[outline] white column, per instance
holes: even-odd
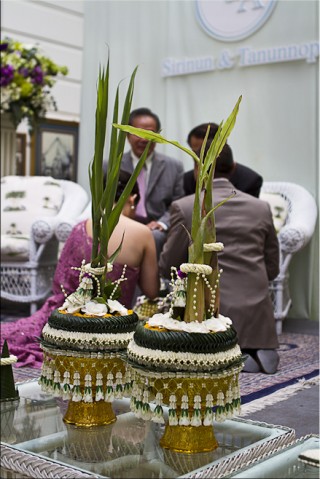
[[[9,175],[16,175],[16,130],[12,122],[9,114],[5,113],[1,115],[1,177]]]

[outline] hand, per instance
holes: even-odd
[[[155,221],[152,221],[147,224],[147,226],[148,226],[150,230],[157,230],[164,231],[164,227],[163,229],[162,225]]]

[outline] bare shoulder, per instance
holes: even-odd
[[[149,228],[145,225],[137,221],[130,219],[130,222],[132,222],[132,228],[134,228],[136,232],[146,237],[152,236],[152,234]]]
[[[127,217],[123,217],[123,227],[133,235],[137,235],[141,238],[143,238],[150,239],[148,238],[152,236],[152,234],[149,228],[145,225],[139,222]]]

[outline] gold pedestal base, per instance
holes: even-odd
[[[190,454],[213,451],[219,446],[214,434],[213,426],[201,426],[197,427],[193,426],[171,426],[167,424],[165,428],[164,434],[160,441],[160,446],[166,449],[169,449],[173,451]]]
[[[112,408],[112,404],[108,402],[101,401],[89,403],[86,403],[82,401],[77,402],[69,401],[67,410],[63,420],[65,423],[74,425],[82,427],[87,427],[107,425],[112,423],[116,421],[116,417],[114,412]]]

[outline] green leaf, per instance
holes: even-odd
[[[199,159],[197,155],[191,150],[183,146],[178,142],[173,140],[169,140],[165,138],[161,135],[150,130],[146,130],[128,125],[124,125],[114,124],[115,127],[127,133],[129,133],[153,142],[164,144],[170,144],[180,149],[189,155],[198,163]]]
[[[121,250],[124,238],[125,233],[124,231],[122,238],[122,239],[119,245],[116,250],[115,250],[113,254],[110,255],[109,260],[110,263],[114,263],[114,262],[116,259]]]
[[[92,248],[91,261],[94,266],[102,266],[106,264],[107,260],[109,240],[115,227],[118,222],[123,206],[131,192],[134,182],[130,182],[131,188],[127,188],[122,196],[120,207],[114,208],[116,191],[117,187],[122,157],[124,149],[126,134],[112,127],[111,133],[109,154],[105,188],[103,185],[103,161],[109,98],[109,57],[105,69],[100,67],[97,85],[97,91],[95,135],[95,146],[93,159],[89,166],[89,178],[92,201],[93,244]],[[128,122],[133,97],[134,83],[137,69],[136,67],[131,76],[125,99],[122,115],[122,121]],[[113,110],[113,123],[118,123],[119,109],[119,85],[116,92]],[[101,279],[102,286],[105,281]]]
[[[118,285],[117,288],[110,280],[108,280],[105,285],[103,291],[103,296],[106,298],[110,298],[111,294],[113,294],[113,299],[118,299],[121,294],[121,290]],[[116,291],[115,288],[115,286],[116,287]]]
[[[94,301],[100,304],[106,304],[106,302],[105,298],[101,297],[100,297],[96,296],[98,297],[93,298],[93,302]]]

